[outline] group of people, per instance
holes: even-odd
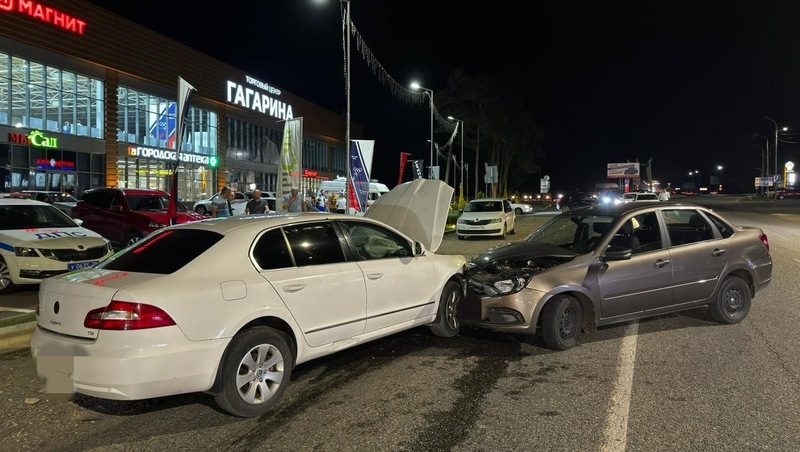
[[[327,194],[321,191],[315,196],[313,191],[308,191],[306,198],[300,195],[299,189],[293,187],[290,193],[284,196],[282,200],[283,210],[290,213],[309,212],[327,212],[346,213],[346,201],[343,193]],[[213,200],[210,207],[212,218],[233,216],[233,209],[231,202],[234,198],[234,192],[227,186],[221,189],[218,195]],[[246,203],[244,215],[270,213],[269,207],[266,200],[262,198],[260,190],[254,190],[251,199]]]
[[[226,217],[233,216],[233,209],[231,202],[235,196],[232,190],[226,186],[221,189],[218,195],[212,201],[210,208],[212,217]],[[266,200],[262,198],[260,190],[254,190],[252,194],[253,196],[247,203],[245,207],[245,214],[262,214],[269,213],[269,207]]]

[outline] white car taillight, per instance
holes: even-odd
[[[166,312],[154,306],[140,303],[113,300],[108,306],[90,311],[85,318],[84,327],[92,329],[111,330],[136,330],[162,327],[175,325],[175,323]]]

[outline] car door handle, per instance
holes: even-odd
[[[297,292],[305,288],[305,284],[297,284],[293,285],[287,285],[282,287],[283,291],[289,293]]]
[[[720,249],[718,248],[713,250],[712,255],[713,256],[717,257],[722,255],[727,251],[724,249]]]
[[[368,279],[372,280],[376,280],[381,278],[383,275],[383,273],[371,273],[366,275]]]
[[[654,263],[654,266],[658,268],[662,268],[670,263],[670,260],[668,259],[665,260],[659,259]]]

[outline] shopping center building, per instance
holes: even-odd
[[[190,103],[179,166],[179,197],[187,201],[206,198],[225,185],[244,191],[254,188],[275,192],[284,119],[304,117],[303,188],[314,189],[323,180],[346,173],[345,126],[343,117],[276,86],[267,74],[247,73],[83,0],[0,0],[0,191],[31,190],[68,190],[78,195],[88,188],[104,187],[168,189],[170,172],[175,160],[177,79],[180,75],[197,89]]]

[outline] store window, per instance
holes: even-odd
[[[273,165],[279,165],[280,149],[282,138],[282,132],[280,131],[228,117],[228,153],[227,157],[232,160],[242,160]]]
[[[104,175],[105,155],[92,155],[80,152],[66,151],[55,149],[42,149],[24,146],[10,145],[0,145],[0,191],[9,192],[25,190],[42,190],[67,192],[79,197],[86,189],[104,186]]]
[[[0,123],[17,127],[37,129],[97,138],[104,137],[104,111],[103,82],[89,77],[14,56],[0,53]]]
[[[118,89],[118,141],[162,148],[175,149],[177,124],[177,105],[174,101],[145,93],[122,86]],[[181,151],[199,154],[217,155],[217,132],[218,126],[216,113],[191,106],[187,113],[184,139]]]

